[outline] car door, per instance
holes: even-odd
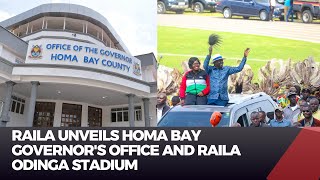
[[[254,15],[257,16],[259,16],[259,14],[262,9],[267,11],[268,14],[270,10],[270,4],[269,0],[252,0],[254,3],[253,10],[252,10]]]
[[[257,14],[256,9],[255,11],[256,7],[255,8],[256,3],[252,0],[244,0],[243,3],[243,5],[241,9],[241,13],[244,15],[251,16],[256,16]]]
[[[230,3],[232,14],[239,15],[240,15],[242,10],[241,10],[243,7],[242,8],[243,4],[243,0],[230,0]]]

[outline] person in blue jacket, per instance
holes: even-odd
[[[243,69],[247,59],[247,57],[250,51],[250,48],[247,48],[244,52],[244,57],[243,57],[241,62],[238,67],[223,66],[223,62],[224,58],[219,54],[215,54],[212,58],[211,67],[209,64],[210,58],[211,60],[212,50],[212,46],[210,46],[209,49],[209,53],[206,58],[203,66],[210,78],[210,91],[208,96],[208,100],[207,104],[212,105],[226,106],[229,100],[228,95],[228,90],[227,92],[228,86],[228,79],[229,75],[240,72]]]
[[[285,9],[286,9],[288,10],[284,12],[286,13],[285,16],[285,21],[288,22],[289,20],[290,15],[291,17],[291,22],[293,22],[293,0],[285,0],[285,4],[283,5],[285,5]]]

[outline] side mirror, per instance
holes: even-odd
[[[212,127],[214,127],[218,125],[222,117],[222,114],[220,112],[214,111],[216,112],[213,112],[210,119],[210,124],[211,122]]]

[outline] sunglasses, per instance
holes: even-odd
[[[304,110],[306,111],[301,111],[304,112],[312,112],[309,110]]]

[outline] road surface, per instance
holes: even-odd
[[[163,26],[169,26],[185,28],[191,28],[216,31],[231,32],[260,35],[298,40],[301,40],[311,42],[320,43],[320,23],[308,24],[295,22],[269,21],[252,20],[236,19],[226,19],[222,17],[215,17],[203,16],[189,15],[167,14],[158,14],[158,25]]]

